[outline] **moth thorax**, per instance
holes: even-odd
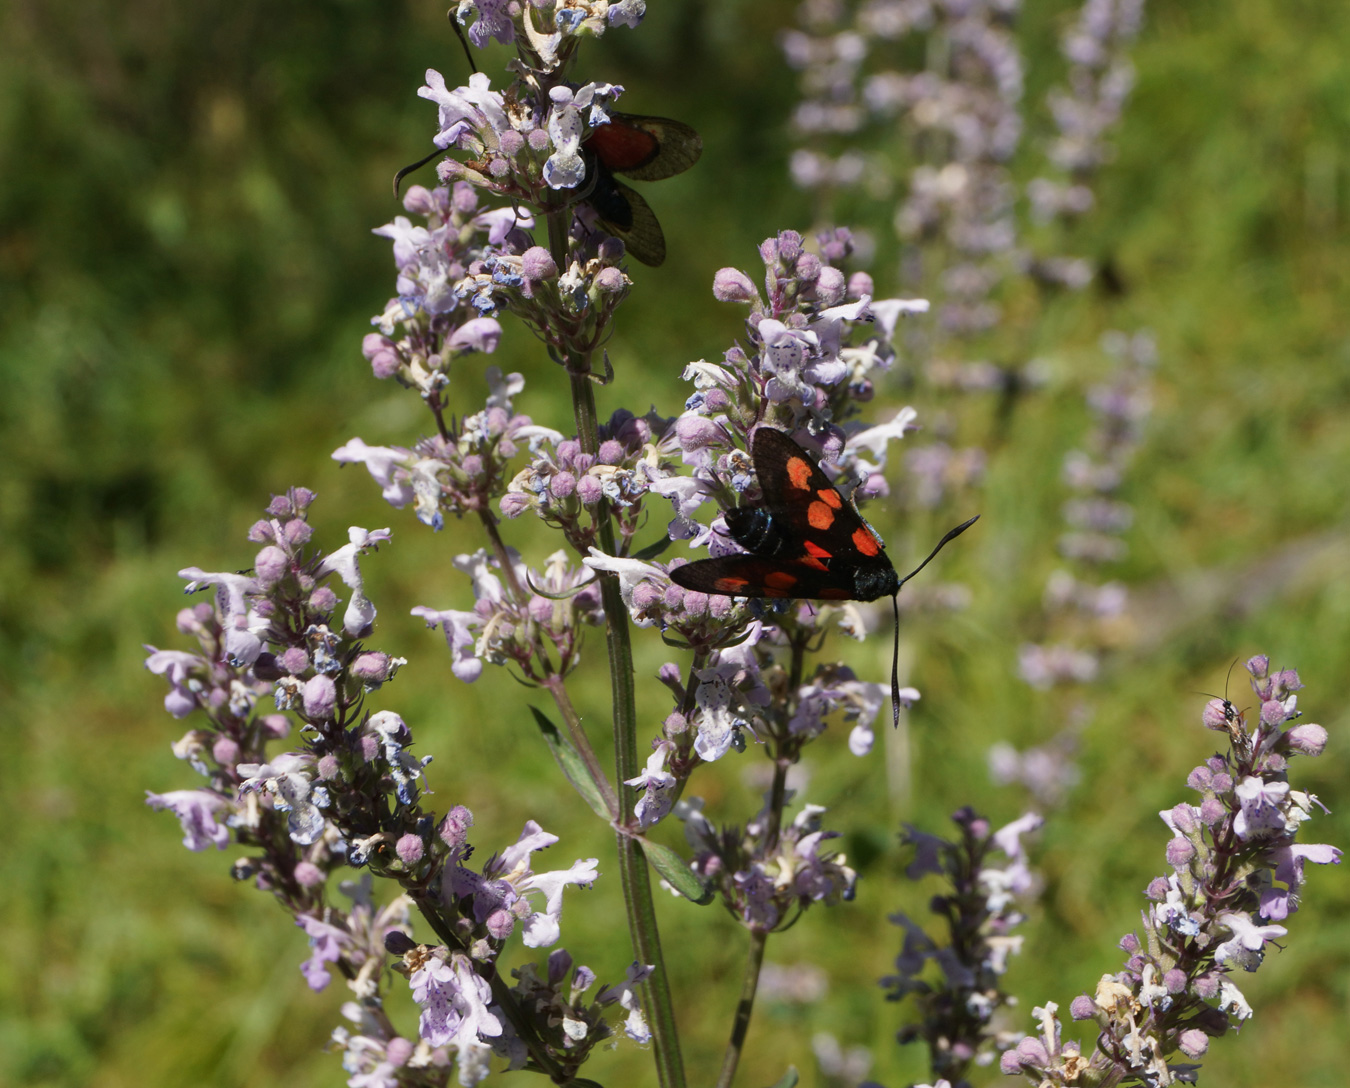
[[[859,569],[854,572],[854,587],[856,599],[863,601],[872,601],[884,596],[893,596],[897,591],[900,584],[899,577],[894,569]]]
[[[766,509],[759,507],[738,507],[725,510],[724,516],[733,539],[748,552],[759,556],[772,557],[790,540]]]

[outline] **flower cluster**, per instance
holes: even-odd
[[[181,572],[190,590],[214,585],[217,601],[182,610],[178,626],[198,642],[196,651],[148,649],[147,668],[168,680],[167,710],[197,723],[173,748],[206,780],[199,788],[147,795],[150,806],[176,814],[189,850],[244,848],[233,874],[273,894],[310,939],[311,954],[300,969],[315,991],[327,986],[336,968],[358,999],[347,1011],[358,1028],[334,1034],[349,1070],[366,1084],[444,1084],[454,1059],[462,1085],[478,1083],[490,1053],[555,1068],[612,1032],[595,1010],[587,1013],[584,1030],[558,1042],[547,1040],[529,1016],[501,1006],[516,1000],[497,976],[494,961],[516,931],[527,947],[549,947],[559,940],[563,888],[590,885],[598,876],[595,858],[554,873],[534,870],[530,856],[558,840],[529,821],[519,841],[476,869],[468,867],[471,814],[460,805],[441,817],[424,808],[426,758],[413,756],[411,730],[396,713],[368,708],[367,697],[393,678],[403,661],[364,646],[377,611],[364,592],[359,558],[390,538],[387,530],[351,529],[348,544],[326,555],[312,546],[307,512],[314,495],[298,487],[276,498],[248,535],[259,548],[250,574],[212,574],[193,568]],[[423,1016],[418,1034],[399,1035],[383,1010],[382,990],[391,953],[402,956]],[[328,901],[329,875],[345,867],[364,870],[362,880],[339,885],[352,904],[345,910]],[[371,899],[372,875],[394,880],[404,892],[382,908]],[[419,911],[443,944],[415,947],[411,937],[413,908]],[[643,1036],[640,1009],[629,996],[630,1035]],[[350,590],[343,610],[335,581]]]
[[[816,190],[862,189],[877,198],[892,199],[893,178],[906,179],[893,217],[896,230],[909,249],[906,264],[910,287],[936,299],[940,330],[949,337],[968,338],[989,332],[1001,319],[1000,285],[1017,275],[1054,287],[1082,288],[1093,275],[1086,261],[1048,253],[1054,242],[1024,239],[1020,211],[1024,197],[1034,224],[1079,216],[1093,207],[1091,176],[1107,157],[1106,135],[1118,121],[1133,81],[1126,56],[1140,23],[1142,0],[1087,0],[1063,41],[1068,80],[1051,91],[1046,101],[1057,135],[1044,150],[1049,162],[1023,190],[1009,166],[1024,148],[1024,66],[1015,31],[1021,0],[877,0],[857,5],[812,0],[800,6],[802,29],[783,35],[787,63],[799,73],[802,97],[793,118],[801,144],[790,160],[795,183]],[[872,151],[859,150],[858,140],[867,129],[896,132],[899,137],[876,141]],[[1019,380],[1016,370],[998,374],[1001,386]]]
[[[1132,506],[1113,496],[1121,490],[1152,406],[1152,375],[1157,359],[1152,337],[1144,331],[1131,336],[1114,332],[1103,338],[1103,346],[1113,363],[1109,379],[1087,390],[1086,401],[1094,422],[1083,448],[1069,452],[1064,461],[1063,478],[1073,495],[1062,507],[1066,530],[1059,538],[1059,551],[1065,559],[1087,569],[1119,561],[1128,549],[1121,538],[1134,522]],[[1127,589],[1119,582],[1094,583],[1061,568],[1051,573],[1044,595],[1044,608],[1052,624],[1058,620],[1062,635],[1050,644],[1025,643],[1019,650],[1019,670],[1023,680],[1034,688],[1047,689],[1058,684],[1091,682],[1099,670],[1101,650],[1120,643],[1128,602]]]
[[[961,833],[954,843],[909,827],[901,839],[917,851],[905,874],[914,881],[930,873],[945,878],[951,890],[930,900],[930,908],[948,931],[947,944],[936,943],[910,916],[899,912],[890,918],[906,932],[896,962],[897,973],[881,980],[891,1002],[913,997],[921,1019],[900,1029],[899,1042],[925,1041],[933,1073],[960,1084],[972,1063],[983,1064],[992,1058],[997,1040],[989,1031],[994,1013],[1013,1003],[998,984],[1010,957],[1020,951],[1022,938],[1010,932],[1026,918],[1016,907],[1015,897],[1029,893],[1035,883],[1020,837],[1041,827],[1042,818],[1030,813],[997,831],[968,807],[952,816]],[[1008,861],[994,865],[991,854],[1001,852]]]
[[[820,819],[825,809],[808,803],[786,828],[777,828],[780,805],[768,796],[763,810],[742,829],[725,828],[720,831],[702,815],[701,802],[680,802],[676,815],[685,823],[685,834],[694,851],[693,868],[705,881],[716,888],[725,906],[749,929],[762,934],[787,929],[814,902],[831,904],[852,898],[857,875],[840,851],[828,845],[839,833],[822,830]]]
[[[1089,1057],[1075,1043],[1062,1041],[1054,1002],[1036,1010],[1041,1030],[1002,1055],[1004,1073],[1023,1073],[1035,1084],[1117,1084],[1129,1077],[1160,1086],[1195,1078],[1196,1060],[1206,1052],[1210,1040],[1250,1017],[1253,1011],[1233,979],[1234,970],[1254,971],[1260,966],[1267,944],[1289,933],[1284,924],[1297,909],[1307,863],[1340,863],[1340,848],[1297,843],[1297,830],[1320,805],[1315,796],[1291,787],[1287,776],[1293,755],[1320,756],[1328,737],[1322,726],[1300,722],[1296,692],[1303,687],[1295,670],[1273,670],[1263,654],[1245,662],[1260,708],[1254,725],[1227,700],[1213,699],[1203,708],[1203,726],[1227,736],[1230,750],[1193,769],[1187,781],[1200,803],[1182,803],[1160,814],[1172,835],[1165,852],[1171,874],[1154,879],[1146,891],[1152,906],[1143,915],[1143,937],[1128,933],[1120,943],[1129,956],[1122,971],[1101,977],[1093,995],[1080,995],[1070,1006],[1074,1020],[1093,1020],[1099,1033],[1096,1049]],[[1178,1051],[1193,1062],[1168,1060]]]

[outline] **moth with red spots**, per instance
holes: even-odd
[[[698,161],[703,147],[698,133],[686,124],[666,118],[612,112],[608,123],[596,127],[582,144],[592,181],[583,201],[594,211],[605,231],[623,241],[627,250],[635,259],[649,266],[659,266],[666,257],[665,236],[651,208],[636,191],[619,181],[615,174],[639,181],[656,181],[684,172]]]
[[[699,560],[670,570],[671,581],[685,589],[736,597],[871,601],[892,595],[896,637],[892,676],[893,719],[899,723],[898,656],[898,593],[901,586],[926,566],[944,545],[978,521],[978,515],[949,531],[917,569],[900,578],[885,551],[884,542],[833,485],[804,449],[785,433],[763,425],[753,434],[751,452],[763,497],[761,504],[728,509],[723,513],[732,537],[746,553]]]

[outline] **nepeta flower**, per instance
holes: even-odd
[[[193,852],[204,850],[213,845],[223,851],[230,840],[230,829],[217,818],[233,808],[225,798],[214,792],[204,789],[173,791],[157,794],[147,790],[146,803],[153,809],[170,809],[179,818],[184,834],[183,845]]]

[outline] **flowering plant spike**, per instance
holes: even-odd
[[[431,758],[382,691],[413,665],[378,648],[380,614],[363,573],[395,540],[389,529],[350,528],[345,541],[318,541],[309,519],[315,493],[297,486],[274,498],[247,534],[254,553],[244,573],[181,570],[189,592],[212,591],[177,617],[193,649],[148,649],[147,668],[167,681],[166,711],[190,726],[172,750],[200,779],[193,788],[148,794],[148,804],[176,815],[189,850],[231,853],[233,876],[273,896],[308,942],[296,970],[316,992],[339,980],[351,991],[331,1043],[355,1088],[474,1086],[494,1074],[528,1069],[559,1085],[594,1085],[586,1063],[622,1040],[648,1049],[661,1088],[687,1084],[673,989],[657,922],[653,877],[681,895],[670,910],[717,902],[745,933],[746,969],[716,1084],[730,1086],[744,1050],[769,937],[828,907],[852,910],[860,873],[800,771],[809,747],[844,730],[851,757],[868,757],[887,688],[826,653],[831,632],[864,638],[876,599],[891,595],[897,636],[890,687],[894,718],[921,693],[899,681],[899,590],[905,581],[860,511],[890,494],[894,447],[919,429],[917,407],[864,417],[880,386],[905,358],[906,323],[930,311],[924,298],[880,298],[850,230],[780,231],[760,244],[756,269],[722,268],[711,277],[714,300],[743,308],[743,334],[718,357],[680,364],[690,393],[678,409],[598,412],[596,395],[614,373],[604,352],[636,262],[659,265],[668,244],[649,206],[621,180],[656,181],[694,166],[702,143],[686,124],[616,109],[625,87],[577,75],[583,42],[642,22],[644,0],[457,0],[450,12],[471,50],[495,41],[515,49],[505,85],[476,70],[458,87],[432,68],[416,93],[433,105],[438,185],[409,187],[400,214],[373,232],[391,245],[397,286],[361,345],[374,377],[415,396],[427,413],[422,435],[383,445],[354,435],[331,455],[341,465],[363,465],[389,505],[435,533],[458,521],[477,537],[446,564],[462,579],[411,610],[429,631],[426,655],[452,687],[500,665],[545,703],[493,722],[540,736],[583,805],[614,834],[612,855],[543,854],[570,837],[521,809],[505,830],[480,828],[465,805],[431,793]],[[961,1079],[969,1062],[999,1053],[1003,1070],[1066,1085],[1085,1068],[1105,1083],[1181,1076],[1171,1052],[1197,1056],[1205,1039],[1249,1012],[1230,975],[1253,966],[1296,908],[1305,864],[1338,861],[1338,849],[1293,841],[1317,800],[1288,786],[1289,758],[1320,753],[1326,731],[1296,723],[1298,675],[1248,663],[1263,708],[1253,728],[1228,704],[1205,711],[1232,748],[1191,775],[1202,802],[1163,814],[1175,838],[1125,969],[1073,1003],[1074,1016],[1097,1021],[1101,1047],[1089,1058],[1060,1042],[1054,1005],[1041,1006],[1039,1036],[1019,1039],[994,1027],[1007,998],[998,985],[1021,915],[1014,899],[1036,885],[1020,836],[1041,822],[1034,813],[995,833],[971,808],[958,812],[958,845],[910,829],[915,875],[941,871],[959,885],[942,907],[970,939],[945,950],[910,921],[889,996],[916,996],[936,1075]],[[468,373],[522,327],[539,341],[574,409],[567,427],[545,427],[525,412],[524,377],[482,364],[487,396],[474,403]],[[581,897],[600,880],[619,882],[630,948],[588,967],[565,945]],[[696,794],[695,785],[740,760],[763,761],[762,798],[738,815]],[[638,718],[632,639],[661,637],[674,658],[657,671],[669,701],[659,721]],[[577,709],[573,686],[601,629],[612,696],[608,720]],[[812,1045],[823,1076],[864,1077],[866,1059],[823,1037]],[[958,42],[996,61],[1008,43],[995,35]],[[402,1021],[388,995],[405,985],[416,1012]],[[682,851],[655,841],[660,824],[683,833]],[[1021,74],[1004,66],[1000,93],[1010,94]],[[553,534],[552,548],[529,547],[531,532]],[[980,144],[1014,137],[995,126]],[[948,532],[919,569],[969,521]]]

